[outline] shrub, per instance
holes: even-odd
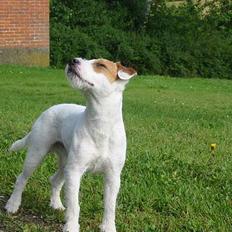
[[[51,64],[55,66],[62,67],[71,57],[80,56],[87,58],[103,57],[117,61],[119,60],[128,65],[135,67],[139,73],[154,74],[161,74],[173,76],[184,76],[193,77],[195,76],[223,78],[232,78],[232,41],[231,20],[232,16],[231,5],[224,0],[218,0],[216,7],[214,3],[203,5],[196,5],[190,0],[184,5],[178,8],[172,7],[167,7],[163,0],[157,1],[151,6],[150,14],[146,17],[147,1],[129,0],[131,1],[117,0],[106,1],[84,0],[68,1],[53,0],[51,6]]]
[[[195,76],[223,78],[231,78],[231,57],[232,59],[231,46],[232,38],[230,33],[224,29],[228,28],[225,26],[223,31],[218,29],[218,23],[212,23],[211,17],[215,18],[215,14],[211,15],[209,10],[207,15],[203,17],[204,6],[200,5],[195,5],[190,1],[188,4],[178,8],[167,8],[165,4],[157,4],[153,6],[146,30],[150,36],[159,38],[162,50],[161,59],[161,65],[163,69],[162,73],[174,76]]]
[[[73,57],[79,56],[80,57],[84,57],[88,59],[95,57],[108,57],[109,55],[108,51],[104,47],[100,47],[99,44],[94,41],[87,33],[81,32],[78,28],[72,29],[61,24],[55,24],[51,29],[52,38],[51,43],[51,57],[52,63],[58,67],[62,67]]]

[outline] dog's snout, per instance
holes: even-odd
[[[80,64],[80,59],[76,58],[75,57],[72,61],[73,64]]]
[[[81,59],[79,58],[75,58],[71,60],[70,60],[69,64],[68,62],[69,68],[74,67],[77,65],[80,65],[81,63]]]

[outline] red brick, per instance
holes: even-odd
[[[49,0],[20,0],[22,1],[14,0],[1,0],[0,9],[0,48],[3,47],[14,48],[18,47],[41,48],[41,47],[48,48],[49,44]]]

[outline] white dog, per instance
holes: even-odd
[[[126,138],[122,114],[122,94],[125,86],[130,78],[137,74],[134,69],[125,67],[118,63],[114,63],[108,60],[103,59],[91,60],[86,60],[79,58],[74,58],[66,67],[65,72],[73,87],[82,90],[87,100],[87,107],[73,104],[62,104],[53,106],[41,114],[34,124],[31,131],[23,138],[17,141],[11,146],[10,151],[16,151],[24,147],[28,148],[27,156],[25,160],[23,171],[18,177],[12,194],[5,207],[8,213],[15,213],[20,206],[22,193],[28,179],[49,151],[53,151],[59,156],[59,169],[51,178],[52,192],[50,204],[54,209],[64,209],[60,197],[60,192],[64,182],[66,187],[66,222],[63,231],[75,232],[79,232],[79,213],[80,209],[78,200],[81,177],[86,171],[103,172],[105,179],[104,214],[103,222],[100,227],[103,232],[116,232],[115,217],[116,198],[120,187],[120,174],[125,162],[126,150]]]

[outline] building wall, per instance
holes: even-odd
[[[0,0],[0,63],[10,63],[28,65],[49,66],[49,0]]]

